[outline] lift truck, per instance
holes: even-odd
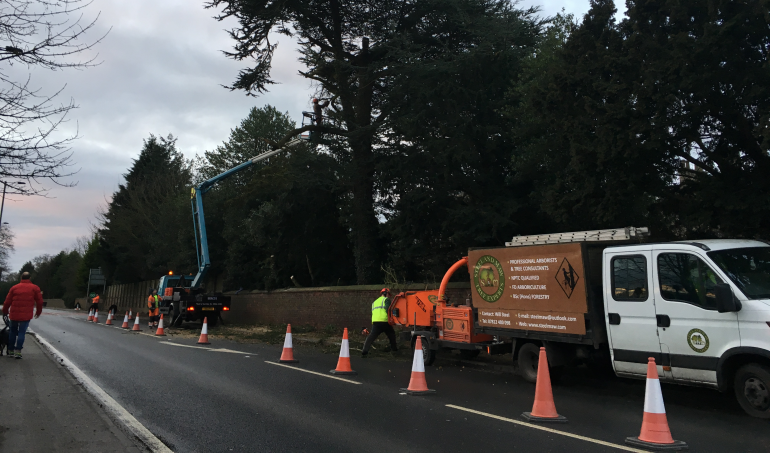
[[[447,271],[438,290],[401,292],[395,296],[389,308],[389,323],[409,329],[401,333],[403,341],[421,336],[425,363],[430,366],[440,349],[457,349],[467,359],[484,350],[491,354],[512,353],[515,368],[525,380],[536,382],[539,348],[545,346],[551,371],[562,372],[566,365],[589,363],[612,369],[617,376],[645,379],[648,357],[655,357],[661,381],[707,387],[734,392],[742,408],[753,417],[770,419],[770,243],[764,241],[719,239],[685,242],[647,243],[648,228],[617,229],[516,237],[504,247],[471,250]],[[467,266],[471,279],[470,297],[462,302],[445,298],[446,286],[456,270]]]
[[[292,140],[280,148],[262,153],[248,160],[237,166],[199,184],[191,189],[191,200],[196,242],[196,251],[198,262],[198,270],[195,276],[176,276],[171,273],[160,278],[158,289],[158,295],[163,297],[159,312],[166,318],[171,318],[170,326],[179,326],[184,321],[201,321],[208,317],[208,323],[213,326],[217,324],[221,312],[230,310],[230,297],[217,293],[206,293],[202,285],[211,264],[206,230],[203,201],[203,195],[221,181],[259,162],[288,150],[311,137],[303,136]]]

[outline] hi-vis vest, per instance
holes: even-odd
[[[375,300],[372,305],[372,322],[388,322],[388,316],[387,311],[389,298],[382,296]]]
[[[156,295],[150,295],[148,298],[148,307],[152,310],[157,309],[159,306],[159,297]]]

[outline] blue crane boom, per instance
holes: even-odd
[[[191,289],[195,289],[199,288],[211,265],[206,230],[203,203],[203,195],[217,183],[240,171],[245,169],[256,163],[285,151],[301,142],[305,139],[297,138],[289,142],[281,148],[265,152],[254,157],[241,164],[199,184],[191,189],[191,199],[195,233],[196,241],[196,250],[198,262],[198,271],[191,285]]]

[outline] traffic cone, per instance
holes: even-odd
[[[133,331],[141,331],[140,327],[139,314],[137,314],[135,320],[132,330]]]
[[[128,313],[128,315],[129,319],[133,319],[133,314],[131,310]]]
[[[648,363],[644,410],[641,431],[639,437],[629,437],[624,440],[626,444],[652,450],[668,450],[677,451],[689,449],[685,442],[674,440],[670,432],[665,411],[657,368],[654,358],[650,357]]]
[[[565,423],[569,420],[557,413],[554,402],[553,397],[546,351],[542,346],[540,350],[536,385],[535,398],[532,411],[522,413],[522,417],[529,421]]]
[[[129,326],[129,314],[130,313],[126,312],[123,323],[121,327],[122,328],[127,329],[131,328]]]
[[[205,317],[203,323],[200,337],[199,338],[198,344],[211,344],[208,340],[208,338],[207,317]]]
[[[161,314],[159,323],[158,328],[155,334],[157,336],[166,336],[164,329],[163,322],[163,314]]]
[[[105,325],[113,325],[112,318],[112,311],[109,311],[108,314],[107,321],[106,319]]]
[[[293,347],[291,330],[291,326],[292,325],[288,324],[282,354],[279,360],[280,363],[298,363],[298,360],[294,359],[293,352]]]
[[[98,323],[99,322],[98,317],[98,309],[95,309],[94,312],[93,321],[94,323]]]
[[[412,370],[409,386],[405,389],[400,390],[410,395],[426,395],[433,394],[437,391],[428,389],[425,374],[421,336],[417,336],[415,345]]]
[[[93,320],[93,309],[90,309],[88,315],[87,321],[92,322]]]
[[[356,371],[352,370],[351,366],[349,350],[348,330],[346,327],[344,330],[338,362],[336,369],[330,371],[331,374],[340,375],[357,375]]]

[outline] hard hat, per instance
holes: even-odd
[[[387,288],[383,288],[381,291],[381,293],[388,293],[391,291]]]

